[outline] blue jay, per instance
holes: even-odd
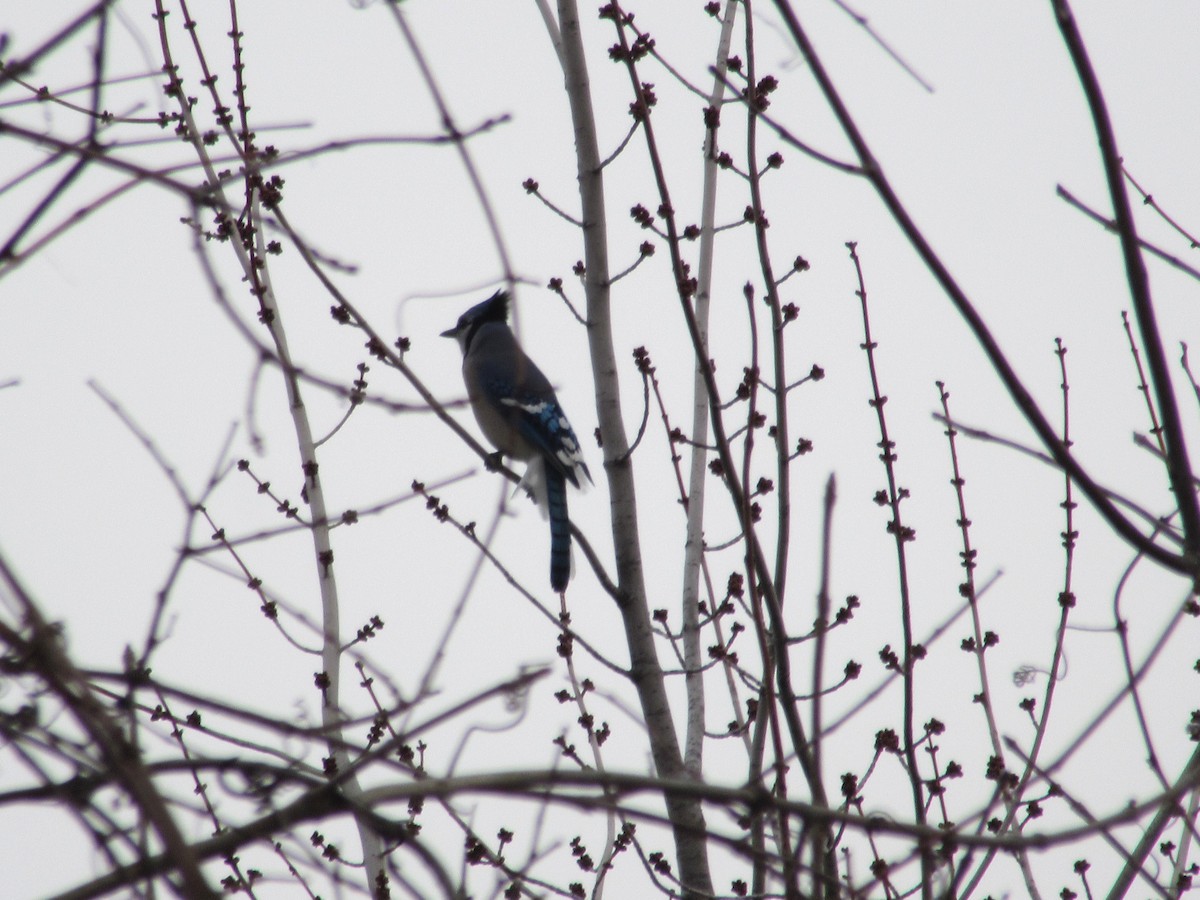
[[[550,584],[557,593],[565,591],[570,577],[570,525],[568,516],[566,481],[580,489],[579,473],[592,482],[577,439],[546,377],[521,349],[507,323],[509,296],[503,289],[461,315],[455,327],[440,334],[457,340],[463,353],[463,376],[474,415],[485,436],[501,453],[529,464],[522,482],[549,517],[551,538],[550,555]]]

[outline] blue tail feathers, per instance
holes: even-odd
[[[550,580],[552,589],[560,593],[566,590],[570,577],[571,562],[570,549],[571,540],[565,479],[561,472],[550,466],[546,466],[546,491],[550,528]]]

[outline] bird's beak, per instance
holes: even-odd
[[[455,327],[440,333],[440,336],[446,338],[456,338],[458,333],[457,327]]]

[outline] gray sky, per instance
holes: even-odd
[[[191,493],[201,492],[235,423],[228,459],[248,458],[255,475],[298,504],[300,480],[278,374],[265,369],[213,299],[179,197],[142,185],[105,206],[10,272],[0,268],[0,384],[0,462],[0,548],[86,665],[117,669],[125,645],[141,646],[149,613],[182,539],[183,507],[160,467],[91,388],[99,384],[152,439]],[[1107,215],[1106,191],[1090,119],[1047,3],[862,2],[872,25],[935,89],[925,92],[833,4],[805,2],[796,8],[898,193],[972,298],[1046,413],[1059,418],[1057,336],[1069,345],[1073,439],[1095,478],[1160,514],[1172,508],[1164,474],[1130,436],[1148,427],[1119,314],[1130,305],[1116,240],[1054,195],[1058,184]],[[882,484],[848,240],[859,242],[902,483],[910,489],[917,634],[928,633],[959,603],[954,502],[934,380],[945,379],[961,421],[1034,443],[979,349],[866,184],[785,148],[785,165],[766,180],[771,249],[781,265],[801,254],[812,266],[781,289],[802,311],[786,337],[793,379],[819,363],[829,377],[794,394],[792,429],[816,445],[795,467],[792,589],[798,629],[811,620],[822,488],[830,472],[838,477],[834,597],[863,596],[863,622],[830,646],[834,672],[851,656],[866,666],[863,691],[881,677],[877,648],[899,640],[893,553],[872,495]],[[575,230],[521,188],[530,176],[561,209],[577,211],[572,135],[561,75],[536,5],[451,1],[404,6],[460,129],[511,117],[468,143],[518,277],[518,326],[527,349],[550,376],[598,475],[586,335],[545,284],[559,276],[576,305],[583,293],[570,268],[582,253]],[[462,399],[457,347],[436,335],[503,279],[496,247],[453,148],[384,143],[325,153],[281,167],[287,216],[310,244],[338,264],[331,276],[383,334],[410,338],[409,363],[441,399]],[[440,120],[391,19],[379,5],[260,0],[240,5],[249,96],[259,141],[287,153],[350,138],[437,135]],[[1096,0],[1078,13],[1129,171],[1187,226],[1200,206],[1198,12],[1190,2],[1130,4]],[[1061,587],[1061,475],[1005,449],[962,443],[982,579],[1004,570],[985,607],[1003,641],[990,659],[1005,733],[1029,739],[1009,672],[1049,661]],[[378,613],[388,625],[367,651],[404,692],[416,687],[472,567],[470,550],[416,500],[336,533],[345,634]],[[295,651],[266,623],[228,557],[212,553],[187,567],[168,610],[169,640],[154,661],[155,674],[285,716],[314,716],[313,659]],[[438,492],[459,519],[489,525],[508,490],[432,415],[361,409],[321,451],[331,509],[364,508],[407,493],[411,482],[463,477]],[[442,664],[438,709],[533,662],[555,663],[553,627],[487,569]],[[613,292],[627,426],[634,433],[643,407],[631,350],[644,344],[656,363],[677,426],[688,428],[692,367],[664,245]],[[360,332],[331,325],[328,297],[288,246],[271,269],[297,363],[346,384],[365,355]],[[678,612],[682,515],[656,411],[636,463],[651,604]],[[56,838],[56,812],[0,813],[0,868],[14,896],[37,896],[83,880],[99,862],[85,843],[64,845],[53,867],[37,848]],[[805,141],[842,160],[852,154],[765,3],[756,17],[759,72],[781,80],[768,112]],[[654,119],[682,223],[699,217],[703,101],[647,60],[641,70],[660,96]],[[748,347],[741,284],[759,280],[746,227],[718,242],[713,347],[721,388],[732,397]],[[1050,746],[1063,747],[1124,681],[1111,633],[1069,637],[1069,672]],[[697,4],[659,1],[635,9],[663,56],[707,92],[718,25]],[[518,730],[466,745],[461,770],[551,764],[551,736],[574,720],[550,698],[557,676]],[[974,662],[957,648],[962,625],[928,665],[924,713],[964,724],[946,743],[965,756],[984,733],[971,704]],[[1082,507],[1077,623],[1111,625],[1112,591],[1133,554]],[[626,214],[634,203],[657,206],[639,136],[607,170],[613,268],[632,262],[646,234]],[[314,567],[304,534],[247,544],[246,559],[272,592],[316,621]],[[604,57],[613,31],[587,7],[583,18],[604,154],[619,145],[629,125],[627,75]],[[501,522],[494,552],[548,605],[545,525],[519,500]],[[122,2],[114,20],[109,75],[147,75],[161,65],[150,4]],[[1151,280],[1169,358],[1198,337],[1195,280],[1151,260]],[[281,523],[245,473],[227,474],[206,504],[218,527],[243,536]],[[1128,783],[1088,797],[1106,814],[1146,787],[1141,746],[1121,744],[1123,718],[1076,770],[1084,794],[1093,763],[1130,773]],[[570,600],[576,628],[624,663],[619,619],[578,555]],[[1137,647],[1168,619],[1187,586],[1147,565],[1130,582]],[[0,15],[9,58],[27,53],[83,5],[9,3]],[[116,142],[157,141],[118,152],[150,168],[191,161],[190,150],[153,125],[121,124],[104,136]],[[612,553],[605,481],[571,501],[572,517],[608,562]],[[167,108],[158,77],[114,85],[104,103],[116,114],[150,118]],[[54,91],[87,81],[90,32],[28,77]],[[0,106],[0,118],[59,135],[83,135],[83,118],[60,105]],[[94,166],[41,223],[51,226],[123,182]],[[8,235],[62,167],[0,193],[0,233]],[[221,90],[231,91],[224,8],[196,10]],[[1181,733],[1188,697],[1164,690],[1161,725],[1169,773],[1190,750]],[[646,756],[616,697],[601,712],[630,737],[612,749],[613,766],[644,770]],[[253,330],[253,308],[226,247],[211,250],[229,300]],[[1189,247],[1133,195],[1141,235],[1182,257]],[[44,152],[3,136],[2,183],[44,158]],[[744,181],[723,175],[717,222],[736,222],[747,202]],[[394,401],[416,400],[398,377],[371,359],[368,390]],[[733,537],[729,502],[711,480],[709,542]],[[333,429],[344,409],[311,386],[305,390],[317,431]],[[1040,860],[1055,891],[1069,873],[1071,848]],[[198,91],[194,59],[178,30],[172,40],[191,92]],[[1197,446],[1196,405],[1175,366],[1191,444]],[[709,728],[720,731],[731,714],[714,680]],[[845,738],[846,770],[865,764],[863,735]],[[740,565],[736,549],[710,559],[717,583]],[[1158,670],[1168,686],[1188,667],[1184,647]],[[746,155],[736,123],[722,139],[740,166]],[[23,783],[0,749],[0,791]],[[997,869],[994,890],[1021,889],[1014,869]],[[29,99],[20,87],[5,85],[0,104]],[[458,734],[446,733],[437,758],[447,761]],[[498,704],[483,719],[508,721]]]

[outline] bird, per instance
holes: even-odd
[[[468,398],[479,428],[500,454],[528,464],[522,483],[550,521],[550,585],[557,594],[565,591],[571,576],[571,541],[566,482],[580,489],[584,487],[580,476],[593,483],[578,440],[546,376],[521,348],[507,323],[510,295],[503,289],[461,314],[455,326],[440,335],[457,341],[463,355],[462,371]]]

